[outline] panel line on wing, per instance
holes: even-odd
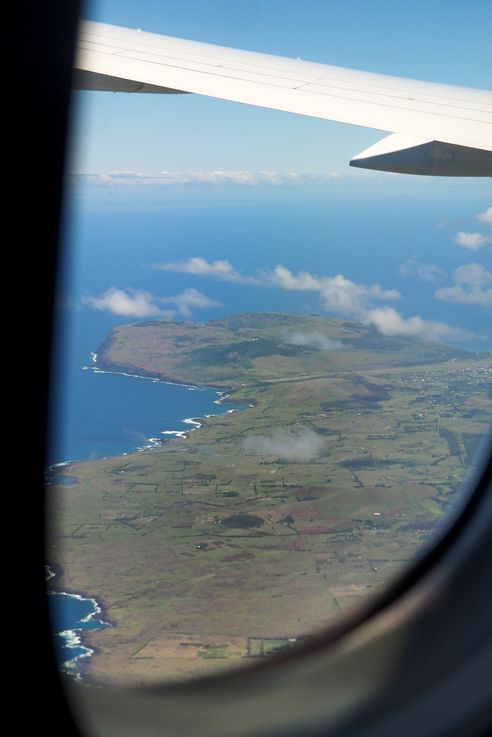
[[[172,54],[171,58],[189,63],[196,57],[202,64],[228,69],[243,69],[250,72],[252,68],[266,70],[258,73],[273,76],[272,71],[285,75],[285,71],[272,64],[265,66],[250,57],[268,56],[259,52],[240,51],[241,55],[246,55],[251,59],[247,65],[228,59],[228,64],[224,65],[224,59],[213,55],[187,50],[177,54],[175,50],[171,48],[167,49],[161,45],[146,43],[133,44],[131,49],[121,47],[128,46],[128,42],[111,36],[106,37],[113,43],[117,40],[119,47],[117,53],[124,53],[129,51],[136,54],[141,53],[167,58]],[[393,88],[387,84],[379,85],[372,79],[364,83],[369,88],[374,88],[374,93],[370,89],[360,90],[360,81],[356,87],[348,78],[343,84],[342,88],[351,87],[356,91],[366,92],[368,94],[378,94],[378,90],[385,90],[384,94],[401,98],[401,88]],[[432,94],[419,91],[419,98],[427,97],[436,105],[436,96],[454,106],[467,108],[469,103],[464,103],[458,99],[440,94],[438,90],[439,85],[423,81],[423,85],[433,87]],[[313,70],[312,74],[297,72],[288,78],[310,81],[316,80],[320,84],[340,86],[340,81],[325,74],[317,73]],[[314,62],[287,58],[283,61],[308,65],[315,68],[319,67],[325,71],[330,65],[321,65]],[[331,67],[338,72],[349,73],[371,77],[386,77],[376,73],[362,72]],[[485,100],[473,100],[471,104],[483,106],[487,109],[478,108],[478,112],[485,112],[492,111],[492,106]],[[176,40],[188,46],[210,46],[204,43],[178,39],[162,36],[166,40]],[[92,36],[96,39],[106,38],[105,36],[83,32],[80,36]],[[415,85],[415,80],[401,80],[406,86]],[[238,50],[220,47],[224,53],[238,52]],[[276,59],[275,55],[271,57],[272,61]],[[475,89],[471,92],[481,92]],[[152,53],[149,49],[156,49]]]
[[[81,47],[77,66],[82,74],[102,74],[105,79],[81,79],[81,86],[86,89],[111,88],[110,80],[114,78],[115,90],[127,91],[133,81],[143,85],[139,90],[151,92],[183,91],[328,120],[360,126],[482,151],[492,151],[492,94],[486,91],[400,78],[388,75],[360,71],[181,39],[86,21],[81,28]],[[468,157],[465,168],[475,170],[476,166]],[[119,85],[118,79],[126,80]]]
[[[424,93],[411,97],[395,89],[373,85],[365,87],[348,82],[342,85],[338,81],[325,77],[310,76],[301,73],[286,76],[278,70],[261,71],[254,65],[228,65],[200,61],[202,68],[191,58],[193,54],[179,56],[173,52],[155,54],[113,47],[106,47],[113,50],[95,49],[91,50],[137,61],[171,67],[202,74],[212,74],[232,79],[264,83],[264,79],[286,82],[277,86],[298,89],[304,88],[314,94],[324,94],[325,89],[342,90],[346,93],[354,93],[354,98],[346,95],[326,95],[342,99],[356,99],[355,94],[385,98],[415,103],[407,106],[392,106],[398,109],[423,110],[417,106],[426,105],[445,109],[447,116],[459,119],[486,122],[480,117],[465,117],[454,114],[454,110],[477,113],[489,116],[492,112],[492,107],[480,102],[474,103],[484,107],[475,107],[450,97],[442,97],[438,100]],[[224,74],[220,74],[217,70],[223,70]],[[248,77],[240,76],[246,72]],[[314,88],[323,88],[321,92]]]
[[[443,114],[439,108],[439,104],[416,101],[418,104],[408,105],[399,105],[392,101],[396,98],[384,98],[380,100],[373,99],[365,100],[362,95],[377,95],[370,92],[361,92],[359,97],[348,94],[351,90],[341,87],[345,94],[327,94],[324,90],[318,91],[312,82],[306,82],[296,87],[295,81],[286,79],[287,84],[279,84],[277,78],[259,79],[253,73],[249,79],[242,76],[232,76],[232,70],[227,68],[221,74],[216,66],[209,70],[205,70],[191,66],[184,66],[176,61],[172,63],[173,59],[165,61],[162,57],[142,60],[138,54],[126,51],[115,54],[109,54],[103,50],[102,54],[152,65],[184,72],[189,72],[206,78],[211,76],[218,78],[247,83],[253,83],[263,87],[267,87],[290,90],[317,96],[325,99],[328,104],[330,100],[342,100],[353,103],[360,104],[368,103],[377,107],[408,112],[417,112],[422,115],[428,115]],[[447,117],[455,121],[463,121],[475,123],[483,123],[488,121],[479,118],[447,113]],[[422,104],[438,108],[438,110],[422,110]],[[213,96],[221,98],[219,94]]]

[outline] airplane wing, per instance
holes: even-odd
[[[74,81],[75,89],[154,93],[193,93],[386,131],[391,134],[351,160],[351,166],[404,173],[452,176],[492,176],[492,92],[411,80],[197,42],[84,20],[80,27]]]

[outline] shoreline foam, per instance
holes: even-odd
[[[187,389],[191,391],[215,390],[219,394],[223,394],[225,390],[220,390],[216,385],[197,385],[170,379],[170,378],[165,379],[157,375],[144,375],[121,370],[112,370],[100,367],[97,365],[86,365],[81,367],[81,370],[88,370],[98,374],[108,374],[125,376],[131,378],[135,378],[148,380],[154,383],[160,383],[175,386],[179,386]],[[97,359],[93,359],[94,363],[96,363]],[[98,354],[90,354],[94,356]]]
[[[92,656],[95,653],[93,649],[84,644],[84,634],[82,633],[113,626],[109,623],[102,619],[97,619],[98,624],[94,623],[94,627],[73,626],[66,629],[55,631],[53,627],[53,636],[61,638],[63,642],[62,649],[67,651],[67,657],[59,663],[59,667],[77,677],[81,675],[76,669],[78,665],[78,660]],[[47,596],[62,596],[77,600],[90,602],[92,609],[89,613],[77,620],[80,625],[89,623],[102,613],[102,609],[97,600],[92,597],[86,597],[76,593],[70,593],[62,591],[50,591]],[[72,652],[80,649],[81,652]]]
[[[72,650],[73,651],[77,649],[81,651],[75,654],[69,652],[67,659],[59,663],[59,668],[69,673],[77,679],[81,679],[81,673],[77,669],[79,660],[87,658],[93,655],[95,651],[91,648],[84,644],[83,633],[98,629],[102,629],[114,626],[104,619],[98,618],[97,621],[100,624],[92,627],[76,626],[71,627],[54,632],[54,626],[52,628],[53,637],[60,637],[63,642],[62,649]],[[47,592],[48,596],[66,597],[80,601],[89,602],[92,608],[85,616],[79,618],[77,621],[80,625],[87,624],[103,613],[103,608],[95,598],[78,593],[53,590]],[[50,566],[46,564],[46,583],[57,576]],[[52,625],[54,625],[54,617],[51,618]]]

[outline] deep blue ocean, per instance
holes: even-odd
[[[135,320],[95,310],[81,303],[84,296],[101,294],[110,288],[144,290],[166,298],[193,287],[221,305],[193,311],[192,320],[204,321],[243,311],[270,311],[324,313],[317,294],[220,281],[211,278],[152,269],[152,264],[201,257],[210,261],[225,259],[246,276],[283,264],[293,272],[306,271],[320,276],[342,274],[354,281],[399,290],[403,296],[394,306],[405,315],[445,322],[473,333],[461,347],[484,351],[492,350],[489,307],[436,300],[435,288],[451,285],[453,271],[461,265],[475,261],[490,269],[490,249],[474,254],[456,246],[453,239],[458,230],[478,230],[475,215],[490,205],[487,189],[452,180],[436,193],[425,183],[405,193],[386,187],[383,192],[365,188],[364,194],[343,184],[317,190],[261,188],[184,188],[174,191],[130,192],[114,189],[93,192],[75,191],[66,209],[64,266],[58,298],[58,329],[55,343],[52,400],[52,442],[49,464],[122,454],[149,445],[149,438],[162,437],[162,431],[191,429],[182,420],[227,411],[231,407],[216,403],[219,394],[213,389],[198,390],[119,375],[96,373],[83,367],[93,366],[91,357],[113,326]],[[94,601],[53,594],[55,632],[73,631],[56,642],[62,662],[88,653],[72,632],[102,626]],[[403,263],[437,266],[441,272],[437,283],[402,274]],[[100,592],[90,592],[96,601]]]
[[[80,365],[81,356],[68,380],[66,395],[71,401],[63,409],[64,431],[59,433],[59,440],[52,454],[51,463],[55,464],[67,461],[93,459],[112,456],[153,447],[166,438],[170,432],[188,432],[194,428],[187,420],[212,414],[221,414],[238,407],[221,401],[222,393],[216,390],[168,384],[148,379],[116,374],[93,372],[91,362]]]

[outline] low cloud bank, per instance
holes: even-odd
[[[211,298],[192,288],[187,289],[178,295],[167,297],[158,297],[146,291],[129,289],[127,291],[112,287],[100,295],[87,295],[81,298],[82,303],[100,311],[103,311],[129,318],[138,318],[155,317],[165,320],[172,320],[179,315],[190,318],[193,309],[220,306],[220,302]],[[170,309],[163,309],[160,305],[170,305]]]
[[[455,302],[463,304],[473,304],[480,305],[484,307],[492,305],[492,273],[478,263],[470,263],[457,268],[453,274],[453,286],[440,289],[436,291],[435,296],[441,300]]]
[[[291,345],[311,347],[322,350],[337,350],[346,349],[350,347],[342,342],[331,338],[318,331],[303,332],[297,331],[291,334],[286,338],[286,342]]]
[[[153,268],[162,270],[212,278],[222,281],[268,288],[276,287],[286,291],[309,292],[317,293],[323,308],[327,311],[374,326],[381,334],[391,336],[416,336],[430,340],[465,339],[467,333],[444,323],[426,320],[418,315],[406,318],[393,307],[387,304],[377,307],[378,303],[398,300],[401,296],[398,290],[384,288],[378,284],[364,284],[355,282],[340,274],[333,276],[321,276],[305,271],[293,272],[281,264],[276,265],[274,269],[263,268],[254,275],[243,275],[227,260],[208,261],[202,257],[193,257],[180,261],[154,264]],[[435,281],[446,276],[445,272],[435,265],[409,260],[402,267],[402,275],[413,275],[425,281]],[[312,336],[293,340],[295,345],[311,345],[320,349],[333,350],[345,347],[337,341],[329,342],[327,336],[316,337]],[[435,295],[442,299],[446,297]]]
[[[306,428],[297,431],[278,428],[269,435],[258,435],[245,437],[241,444],[244,452],[265,456],[272,456],[293,462],[309,462],[319,457],[324,447],[324,442],[313,430]]]
[[[492,206],[490,206],[482,213],[477,213],[476,218],[480,221],[484,223],[492,226]]]
[[[478,232],[470,232],[460,231],[455,238],[457,245],[461,246],[471,251],[476,251],[488,245],[492,244],[492,237]]]
[[[102,294],[97,296],[91,295],[82,297],[82,303],[98,310],[126,317],[134,317],[139,318],[163,316],[160,307],[156,304],[154,296],[148,292],[131,289],[127,291],[112,287]]]
[[[254,277],[244,276],[236,269],[232,265],[228,260],[222,260],[208,261],[201,257],[194,257],[180,261],[157,263],[153,264],[152,268],[156,270],[190,274],[197,276],[210,277],[221,281],[234,282],[242,284],[259,285],[263,283],[261,279]]]
[[[409,259],[400,265],[400,274],[405,277],[414,277],[426,282],[435,282],[446,276],[446,272],[439,267],[433,264],[428,264],[422,263],[415,259]]]
[[[326,276],[320,277],[309,272],[299,272],[295,274],[282,265],[277,265],[270,275],[270,279],[272,284],[287,291],[311,291],[319,293],[323,307],[327,310],[340,313],[348,316],[357,317],[367,309],[374,301],[389,300],[396,300],[401,296],[397,290],[384,290],[379,284],[367,285],[354,282],[339,274],[333,277]]]
[[[417,337],[433,341],[440,341],[452,339],[464,339],[468,334],[464,330],[436,321],[423,320],[420,316],[414,316],[405,318],[393,308],[388,306],[374,309],[368,312],[364,318],[365,324],[374,326],[381,334],[388,336],[398,336]]]
[[[138,186],[158,188],[180,185],[201,185],[224,186],[237,185],[249,187],[269,186],[282,187],[293,187],[307,185],[325,184],[331,181],[345,178],[336,172],[313,175],[295,172],[237,170],[210,170],[189,172],[179,171],[143,172],[138,171],[127,170],[123,171],[97,172],[93,171],[75,172],[70,175],[74,182],[95,186],[114,187],[133,187]]]

